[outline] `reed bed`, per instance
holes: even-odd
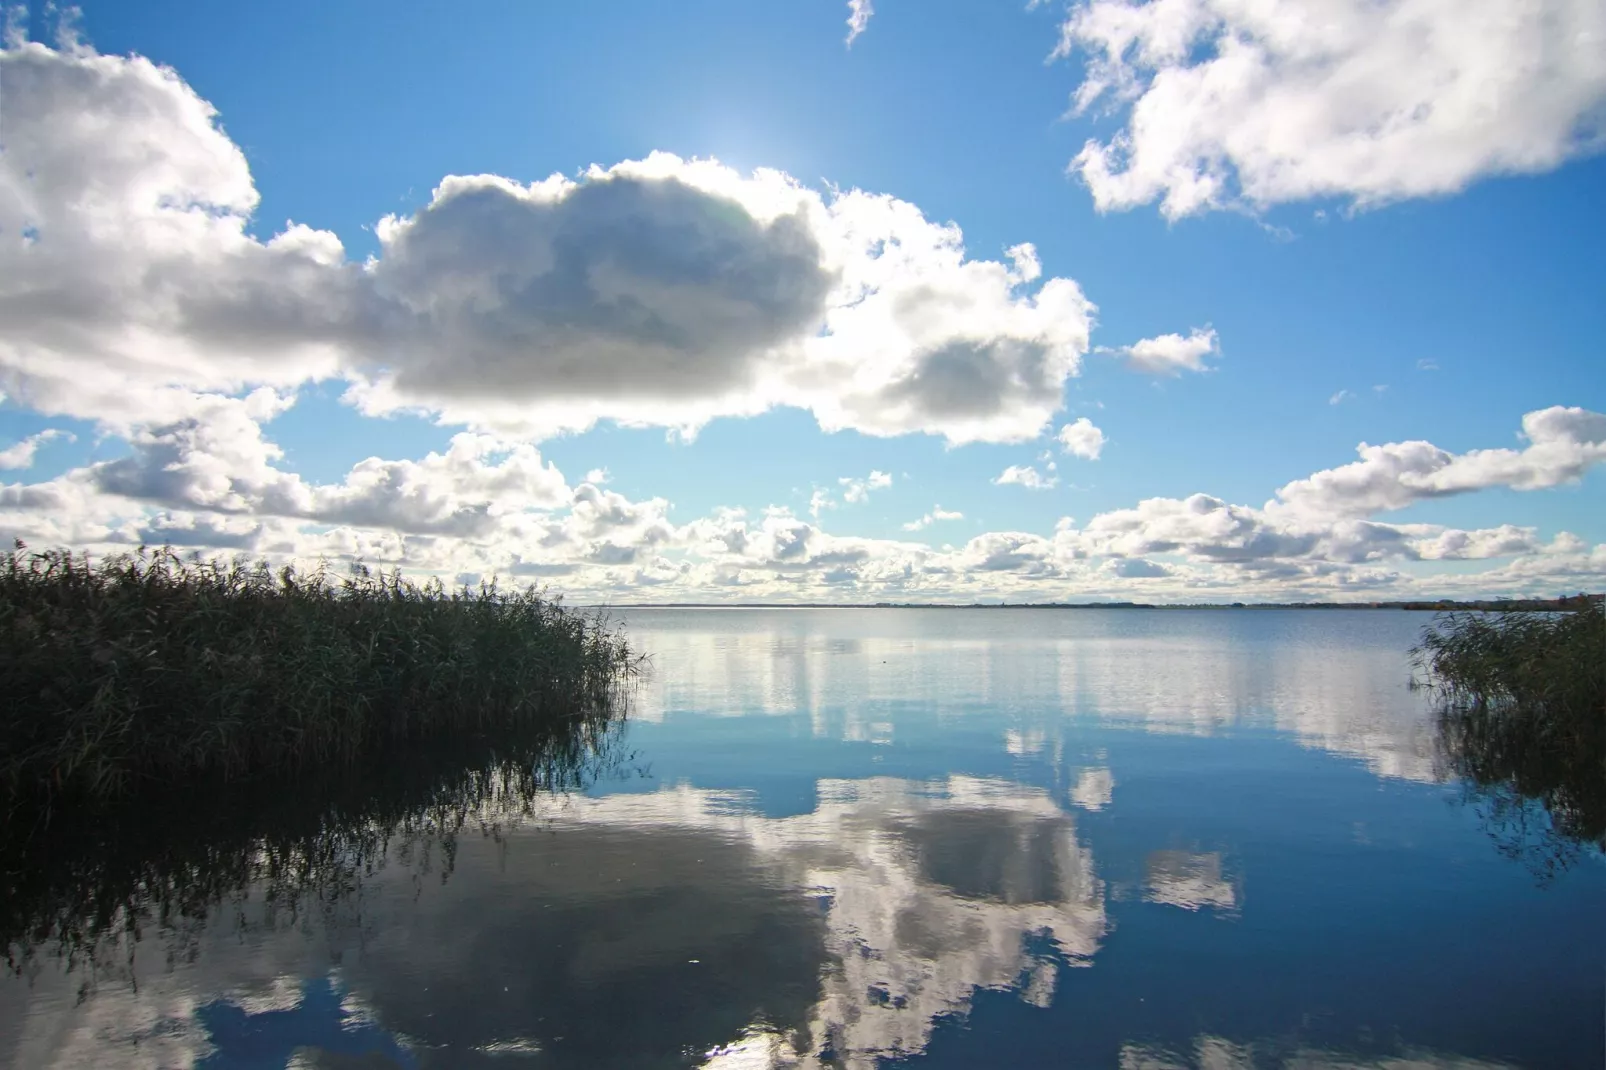
[[[1530,714],[1541,711],[1581,715],[1592,710],[1597,716],[1606,710],[1606,618],[1598,603],[1574,611],[1557,613],[1508,612],[1500,613],[1452,613],[1441,616],[1424,633],[1413,653],[1418,665],[1428,672],[1431,683],[1454,704],[1496,708],[1519,707]]]
[[[98,561],[63,550],[31,552],[20,544],[0,560],[0,786],[14,807],[27,800],[124,797],[145,786],[211,778],[221,782],[345,762],[377,749],[454,734],[492,733],[530,722],[564,722],[608,707],[639,665],[619,630],[600,618],[565,608],[536,588],[502,589],[494,583],[451,589],[357,566],[345,578],[264,563],[186,561],[169,549],[148,550]]]
[[[1413,654],[1439,699],[1438,728],[1440,748],[1449,770],[1479,788],[1491,802],[1493,815],[1514,830],[1513,843],[1531,838],[1522,800],[1537,802],[1549,816],[1551,830],[1566,841],[1606,849],[1606,618],[1598,602],[1575,611],[1559,613],[1448,614],[1427,629]]]

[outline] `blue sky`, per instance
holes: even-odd
[[[1571,591],[1606,586],[1606,361],[1605,160],[1606,16],[1592,0],[1543,0],[1543,18],[1513,19],[1501,0],[1279,0],[1249,15],[1223,0],[1014,4],[880,0],[848,46],[848,4],[482,4],[457,19],[411,2],[254,5],[203,18],[185,3],[85,4],[75,23],[35,10],[16,23],[0,69],[0,511],[0,535],[105,552],[168,539],[205,552],[367,562],[447,577],[536,576],[583,598],[621,601],[1361,598]]]

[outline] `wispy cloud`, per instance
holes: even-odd
[[[843,499],[846,503],[855,504],[865,501],[872,490],[883,489],[892,486],[892,476],[888,473],[873,469],[865,479],[842,477],[838,482],[843,488]]]
[[[849,30],[845,43],[850,49],[854,42],[866,29],[870,20],[874,13],[874,9],[871,0],[848,0],[849,16],[847,22]]]
[[[842,489],[841,503],[834,499],[829,488],[816,487],[811,494],[809,505],[809,513],[817,519],[824,510],[839,508],[839,504],[859,504],[867,500],[872,491],[884,489],[892,485],[893,479],[892,474],[878,470],[873,470],[865,477],[840,477],[837,482]]]
[[[1329,397],[1328,404],[1336,406],[1346,401],[1353,400],[1356,395],[1351,391],[1347,389],[1341,389]]]
[[[42,445],[54,440],[75,441],[75,436],[59,429],[46,429],[5,448],[0,450],[0,469],[12,470],[29,468],[33,465],[38,448]]]
[[[930,512],[915,520],[902,525],[903,530],[910,531],[920,531],[938,521],[957,520],[965,518],[962,512],[944,510],[940,505],[936,505]]]

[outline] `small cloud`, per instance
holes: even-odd
[[[1144,339],[1125,347],[1099,347],[1098,352],[1107,353],[1123,358],[1132,370],[1148,374],[1178,376],[1184,371],[1203,372],[1212,369],[1203,361],[1206,356],[1220,353],[1218,336],[1213,328],[1193,328],[1187,337],[1174,333]]]
[[[858,504],[867,500],[871,491],[891,487],[893,480],[892,474],[878,470],[872,470],[866,478],[842,477],[837,480],[842,489],[842,504]],[[832,499],[830,490],[816,487],[810,497],[809,512],[817,519],[823,510],[838,508],[840,504]]]
[[[865,479],[857,479],[850,477],[843,477],[838,480],[839,484],[844,487],[843,498],[846,503],[855,504],[865,501],[872,490],[883,489],[892,486],[892,476],[888,473],[877,470],[873,470]]]
[[[938,521],[959,520],[964,518],[963,513],[958,511],[947,511],[942,509],[940,505],[935,505],[932,511],[915,520],[902,525],[904,531],[919,531]]]
[[[593,468],[586,473],[584,481],[590,483],[597,485],[602,485],[611,481],[611,474],[609,469],[605,467]]]
[[[1064,452],[1088,460],[1097,460],[1106,442],[1105,434],[1087,418],[1083,416],[1072,423],[1062,427],[1056,436]]]
[[[1346,401],[1354,399],[1355,395],[1350,391],[1346,389],[1342,389],[1330,396],[1329,401],[1330,405],[1338,405]]]
[[[997,485],[1018,485],[1031,490],[1045,490],[1053,488],[1058,482],[1057,477],[1044,475],[1031,466],[1009,466],[997,477],[992,482]]]
[[[1380,384],[1372,386],[1372,389],[1375,393],[1380,395],[1386,392],[1389,388],[1387,384]]]
[[[1435,361],[1429,358],[1422,358],[1417,361],[1416,365],[1419,370],[1428,371],[1436,371],[1440,370],[1440,365]]]
[[[847,47],[851,48],[854,42],[866,29],[870,20],[874,13],[874,9],[871,0],[848,0],[849,16],[847,20],[849,31],[845,43]]]
[[[37,451],[40,446],[53,440],[76,441],[75,436],[59,429],[46,429],[5,448],[0,450],[0,469],[14,470],[30,468],[34,462]]]
[[[1012,262],[1012,268],[1009,273],[1010,279],[1017,285],[1033,282],[1042,275],[1041,262],[1034,244],[1028,242],[1018,244],[1007,249],[1006,254]]]

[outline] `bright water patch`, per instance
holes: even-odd
[[[251,803],[226,831],[169,813],[129,853],[143,867],[79,866],[83,881],[115,879],[180,908],[148,909],[136,940],[105,930],[83,936],[68,970],[56,938],[35,941],[18,975],[0,982],[0,1061],[16,1066],[773,1068],[792,1067],[1452,1068],[1598,1066],[1602,1057],[1606,868],[1590,850],[1534,861],[1491,824],[1478,794],[1450,779],[1425,695],[1410,690],[1407,651],[1428,615],[1382,612],[991,610],[635,610],[628,631],[654,661],[624,726],[584,768],[519,780],[430,765],[346,790],[328,818],[321,787],[278,808]]]

